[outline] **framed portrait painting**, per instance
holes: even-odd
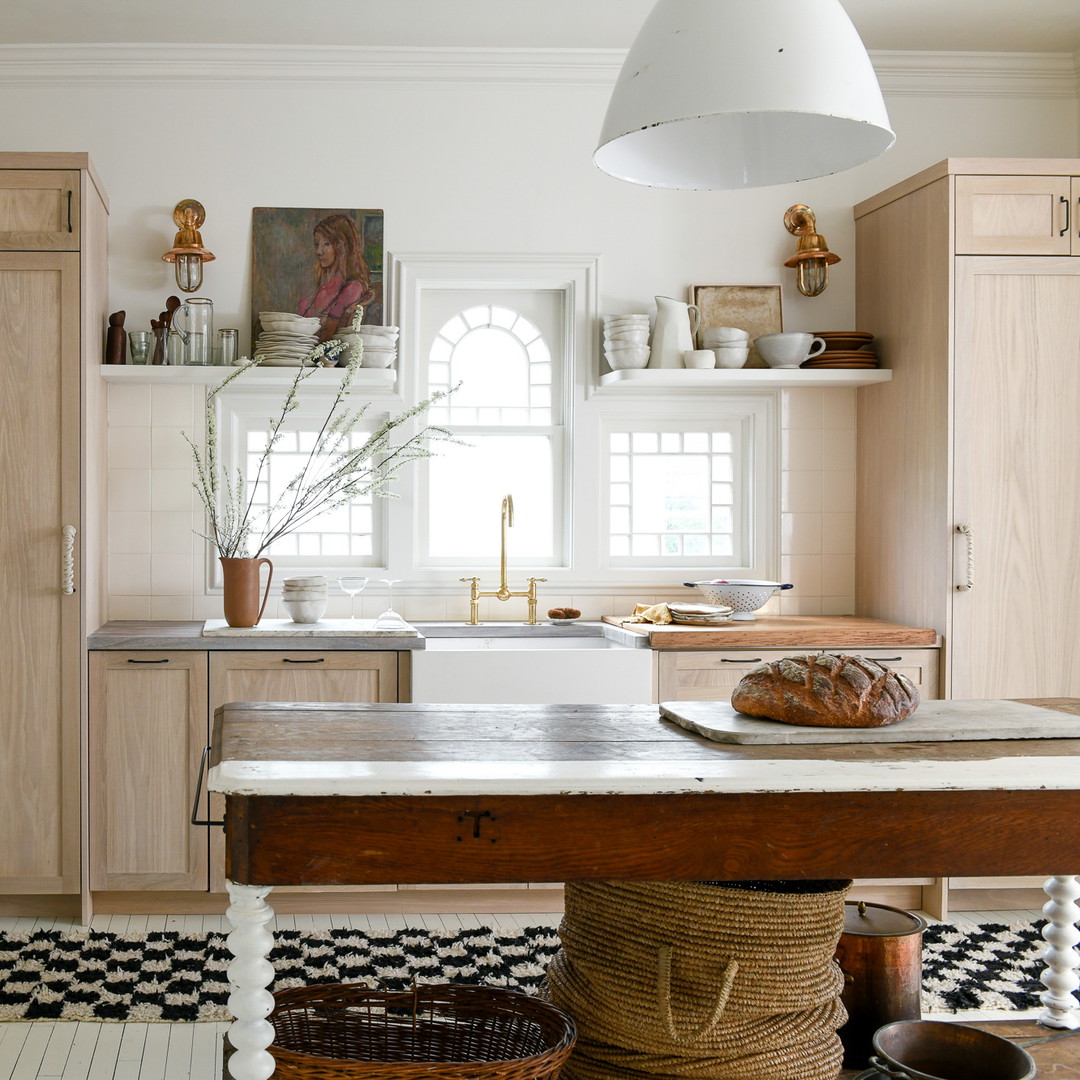
[[[260,334],[259,315],[261,311],[287,312],[320,319],[319,341],[330,339],[339,328],[348,328],[358,308],[363,308],[363,323],[379,325],[383,324],[383,211],[367,209],[255,208],[253,219],[252,343]]]
[[[712,326],[735,327],[747,331],[752,343],[754,338],[767,334],[782,332],[781,285],[694,285],[690,287],[690,303],[696,306],[699,312],[699,331]],[[752,345],[745,367],[767,367]]]

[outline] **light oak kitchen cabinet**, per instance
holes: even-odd
[[[400,668],[408,663],[408,654],[395,651],[187,649],[92,650],[90,654],[90,880],[98,910],[130,908],[132,895],[225,891],[222,829],[192,822],[202,750],[209,743],[215,709],[227,701],[397,701]],[[204,790],[198,805],[199,820],[220,819],[222,809],[216,799],[209,803]]]
[[[856,601],[859,614],[933,625],[943,633],[942,697],[972,699],[1080,695],[1080,488],[1074,480],[1080,455],[1080,270],[1077,203],[1080,160],[989,160],[949,159],[856,206],[857,326],[875,333],[879,357],[894,372],[891,382],[858,390]],[[949,907],[1018,907],[1037,903],[1040,878],[941,880],[926,907],[942,917]]]
[[[86,154],[0,154],[0,499],[5,515],[0,534],[0,588],[7,614],[0,635],[0,676],[6,711],[4,750],[0,758],[0,815],[6,839],[0,847],[0,893],[8,910],[74,914],[81,891],[81,802],[84,790],[81,745],[84,730],[85,632],[100,621],[104,584],[98,567],[104,515],[104,484],[91,462],[103,463],[104,397],[97,380],[87,377],[100,366],[107,302],[107,201]]]
[[[1080,174],[1080,161],[997,162],[950,159],[856,206],[857,324],[875,333],[880,356],[893,371],[891,382],[858,389],[856,601],[859,614],[938,627],[943,635],[942,696],[954,698],[1018,698],[1080,695],[1080,528],[1080,488],[1075,481],[1080,442],[1076,411],[1080,393],[1080,260],[1069,255],[966,255],[959,251],[965,202],[986,177],[1074,176]]]

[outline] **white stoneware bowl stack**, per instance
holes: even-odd
[[[327,579],[322,576],[313,576],[284,579],[282,592],[284,604],[293,622],[308,624],[318,622],[325,612],[327,604]]]
[[[253,350],[254,357],[267,366],[302,366],[307,356],[318,343],[317,335],[321,325],[319,319],[285,312],[259,312],[261,330]]]
[[[729,369],[740,368],[744,365],[749,354],[749,335],[746,331],[732,327],[709,327],[700,331],[699,336],[703,348],[712,350],[716,357],[716,367]]]
[[[339,363],[342,367],[351,359],[353,350],[358,342],[362,345],[361,367],[370,368],[387,368],[393,366],[396,359],[399,328],[395,326],[360,325],[360,327],[340,330],[335,336],[349,347],[339,359]]]
[[[650,358],[649,336],[650,326],[648,314],[630,314],[615,316],[604,316],[604,355],[611,370],[645,368]]]

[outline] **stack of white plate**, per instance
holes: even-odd
[[[318,343],[317,335],[321,324],[318,318],[300,316],[296,314],[283,312],[260,312],[259,318],[262,330],[257,339],[253,352],[256,359],[266,366],[302,366],[306,357]]]
[[[646,313],[604,316],[604,353],[609,366],[613,370],[632,368],[644,368],[647,364],[650,356],[649,339],[649,317]]]
[[[707,625],[715,623],[730,621],[733,610],[730,606],[701,604],[675,603],[668,605],[673,621],[682,624]]]
[[[341,358],[341,363],[347,363],[351,358],[353,349],[358,342],[362,342],[361,366],[365,368],[387,368],[392,366],[396,358],[399,328],[395,326],[362,325],[357,328],[338,331],[335,336],[349,347]]]

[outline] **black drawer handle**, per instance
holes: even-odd
[[[284,663],[305,664],[316,664],[325,662],[325,658],[319,657],[320,658],[305,659],[282,658]]]
[[[903,660],[902,656],[880,658],[878,657],[868,657],[865,658],[879,663],[884,662],[899,662]]]
[[[758,663],[762,662],[762,658],[731,659],[727,658],[720,658],[720,662],[725,663],[737,663],[741,664],[750,663]]]
[[[68,233],[73,233],[72,216],[72,206],[73,192],[69,189],[66,194],[67,196],[67,229]]]
[[[134,664],[166,664],[170,662],[169,658],[165,658],[152,660],[147,659],[147,660],[128,658],[126,662]]]

